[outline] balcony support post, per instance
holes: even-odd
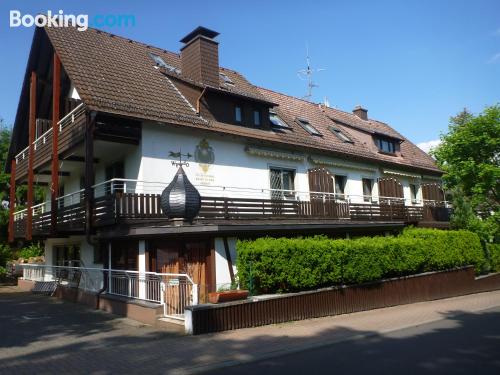
[[[8,239],[8,241],[13,242],[15,237],[14,232],[14,217],[16,197],[15,175],[16,171],[16,159],[14,158],[11,162],[10,188],[10,192],[9,215]]]
[[[94,133],[96,113],[95,110],[87,113],[86,119],[85,138],[85,185],[84,189],[85,199],[85,232],[88,239],[92,231],[94,196],[94,189],[91,187],[95,184],[94,167]]]
[[[34,145],[36,126],[36,103],[37,81],[37,75],[35,71],[31,71],[30,92],[29,119],[29,146],[28,169],[27,205],[26,235],[26,240],[32,240],[32,224],[33,214],[32,210],[33,202],[33,189],[34,173],[33,169],[34,161]]]
[[[61,64],[58,55],[54,51],[53,62],[53,93],[52,102],[53,106],[52,111],[52,154],[51,177],[51,234],[54,235],[57,233],[57,200],[59,192],[59,164],[58,139],[59,131],[58,122],[60,119],[60,74]]]

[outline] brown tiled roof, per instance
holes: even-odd
[[[439,171],[432,158],[427,154],[386,124],[370,119],[366,121],[361,119],[356,115],[279,93],[260,87],[261,92],[269,99],[280,105],[275,109],[289,125],[293,127],[294,131],[301,137],[313,138],[319,146],[350,155],[368,158],[395,164]],[[372,140],[372,133],[382,134],[402,140],[401,147],[401,156],[392,156],[379,153],[377,148]],[[298,117],[305,118],[318,130],[322,133],[324,137],[311,136],[294,120]],[[332,133],[329,128],[332,124],[339,128],[355,142],[352,143],[344,142]]]
[[[293,129],[281,132],[249,128],[206,120],[200,117],[176,87],[170,76],[187,80],[175,72],[166,72],[155,67],[149,53],[157,54],[168,64],[180,70],[181,64],[178,54],[93,29],[81,32],[73,28],[45,28],[50,40],[59,55],[63,65],[84,103],[92,109],[145,119],[204,129],[244,137],[248,139],[278,143],[288,146],[298,146],[329,153],[346,158],[359,158],[439,172],[432,159],[386,124],[373,120],[365,121],[352,114],[329,108],[254,86],[239,73],[229,69],[220,68],[220,72],[228,76],[234,84],[228,86],[222,79],[218,89],[255,99],[278,104],[277,111]],[[402,144],[402,156],[397,157],[379,154],[370,144],[368,132],[377,132],[405,140]],[[310,135],[294,121],[297,116],[305,117],[322,133],[323,137]],[[335,124],[351,137],[353,144],[342,142],[327,128]]]

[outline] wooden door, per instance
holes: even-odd
[[[157,272],[166,273],[179,273],[189,275],[197,286],[199,291],[198,298],[200,303],[206,302],[208,296],[208,292],[215,290],[215,274],[213,270],[215,267],[212,242],[207,240],[194,241],[172,240],[168,241],[162,240],[151,244],[155,248]],[[189,298],[187,287],[178,291],[174,288],[170,288],[169,295],[165,296],[170,300],[182,298]],[[178,280],[182,283],[186,280]]]
[[[210,250],[207,241],[201,241],[199,242],[191,242],[185,243],[184,262],[184,273],[188,274],[199,287],[199,301],[203,303],[207,301],[208,293],[209,292],[215,289],[215,285],[212,285],[213,282],[210,276]]]

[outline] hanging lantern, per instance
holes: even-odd
[[[191,183],[187,177],[181,165],[179,165],[178,169],[172,181],[163,191],[161,197],[161,207],[165,215],[171,219],[183,219],[187,221],[192,221],[197,215],[201,207],[201,198],[199,192]]]

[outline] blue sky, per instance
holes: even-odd
[[[370,117],[387,122],[416,143],[438,139],[441,131],[446,131],[449,117],[466,107],[477,114],[486,106],[500,102],[500,1],[290,1],[146,1],[131,0],[43,1],[19,1],[3,0],[0,4],[0,39],[3,53],[0,59],[0,116],[9,123],[13,122],[34,28],[9,28],[9,10],[16,9],[26,14],[63,10],[65,14],[114,15],[134,15],[136,23],[134,27],[109,27],[105,30],[177,52],[180,38],[200,24],[220,32],[220,65],[239,71],[255,84],[299,97],[305,94],[306,84],[297,77],[297,71],[304,68],[306,49],[308,44],[313,67],[327,69],[316,74],[315,80],[319,87],[314,90],[313,101],[321,101],[327,96],[330,105],[348,111],[359,103],[368,109]]]

